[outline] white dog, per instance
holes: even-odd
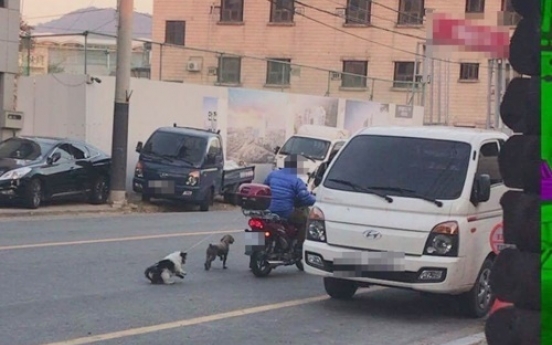
[[[177,276],[182,279],[183,279],[186,274],[187,273],[183,270],[183,266],[186,262],[187,252],[176,251],[168,255],[163,259],[155,264],[147,268],[144,273],[147,279],[153,284],[168,284],[166,285],[174,284],[174,281],[168,280],[173,276]]]

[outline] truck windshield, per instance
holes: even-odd
[[[318,160],[322,160],[326,157],[329,147],[331,143],[329,141],[318,139],[302,137],[292,136],[286,142],[280,150],[278,154],[289,155],[301,155],[307,158]]]
[[[359,192],[360,188],[352,188],[351,184],[367,189],[373,189],[389,195],[435,199],[440,200],[453,200],[460,197],[465,183],[471,150],[471,145],[467,143],[444,140],[387,136],[361,135],[354,138],[343,148],[341,153],[336,159],[323,184],[326,188]]]
[[[207,142],[205,138],[174,133],[161,132],[160,131],[153,133],[144,146],[142,153],[161,157],[172,160],[179,160],[195,166],[200,164],[204,158]]]

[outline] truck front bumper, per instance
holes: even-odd
[[[337,259],[341,260],[345,257],[361,256],[365,251],[350,249],[307,240],[304,242],[303,249],[304,268],[306,273],[327,277],[332,277],[355,281],[366,284],[409,289],[423,292],[445,294],[459,294],[470,290],[474,284],[464,284],[464,259],[460,257],[450,257],[416,256],[406,255],[401,269],[390,270],[374,269],[367,269],[368,264],[359,262],[345,267],[341,266],[337,269],[333,262]]]

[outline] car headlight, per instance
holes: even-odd
[[[453,221],[438,224],[433,228],[427,239],[424,252],[428,255],[439,256],[458,256],[459,248],[459,230],[458,223]]]
[[[0,180],[17,180],[22,178],[29,173],[32,169],[27,167],[23,167],[5,172],[1,177],[0,175]]]
[[[189,186],[195,186],[199,184],[200,176],[200,172],[198,171],[193,171],[189,173],[186,181],[186,185]]]
[[[325,218],[323,212],[317,207],[312,207],[309,213],[309,218],[307,224],[307,230],[306,239],[309,240],[319,242],[325,242],[327,241],[325,225]]]

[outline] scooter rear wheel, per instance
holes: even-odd
[[[260,251],[256,251],[251,254],[251,260],[250,264],[252,272],[256,277],[264,277],[268,276],[271,272],[272,268],[266,260],[265,257],[264,252]]]

